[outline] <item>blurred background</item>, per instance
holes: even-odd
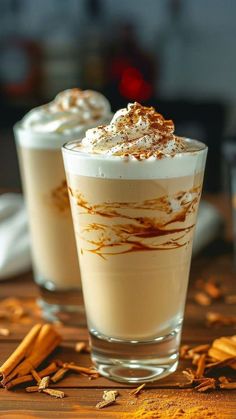
[[[0,8],[0,185],[1,189],[20,189],[20,180],[12,127],[31,108],[49,101],[60,91],[67,88],[75,87],[95,89],[105,94],[111,102],[114,111],[128,102],[136,100],[144,104],[154,105],[165,117],[174,119],[177,134],[200,139],[210,145],[205,184],[205,190],[215,193],[225,188],[227,183],[227,171],[223,156],[225,149],[236,140],[236,51],[235,47],[236,31],[236,2],[232,0],[81,0],[0,0]]]

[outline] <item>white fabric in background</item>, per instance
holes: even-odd
[[[30,241],[28,229],[28,224],[24,201],[21,194],[10,193],[0,195],[0,280],[5,279],[29,270],[31,266]]]
[[[197,221],[195,231],[193,243],[193,254],[194,256],[198,253],[205,247],[215,240],[222,232],[224,225],[224,221],[222,216],[217,209],[211,204],[203,200],[202,200],[199,206]]]

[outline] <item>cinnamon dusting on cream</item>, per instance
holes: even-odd
[[[94,154],[104,154],[114,156],[127,157],[131,156],[139,160],[147,159],[153,156],[157,158],[161,158],[166,155],[171,156],[184,151],[187,149],[186,141],[182,138],[174,135],[174,124],[172,120],[165,120],[163,116],[152,107],[145,107],[136,102],[128,105],[127,109],[122,109],[116,112],[110,124],[106,126],[102,125],[87,131],[86,136],[78,146],[78,150]]]
[[[47,104],[35,108],[25,115],[22,121],[22,126],[35,132],[40,133],[55,133],[66,134],[71,133],[79,135],[81,131],[98,124],[110,120],[111,116],[111,110],[109,102],[101,93],[91,90],[85,90],[83,91],[77,88],[68,89],[59,93],[54,100]]]

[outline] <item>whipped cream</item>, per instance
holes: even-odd
[[[174,124],[172,120],[167,120],[152,107],[145,107],[136,102],[127,107],[116,112],[109,125],[102,125],[92,129],[87,130],[86,135],[79,147],[82,151],[94,154],[104,154],[114,156],[119,156],[123,157],[132,156],[138,159],[146,159],[152,156],[160,158],[166,155],[171,156],[186,150],[187,146],[183,138],[174,135]]]
[[[83,91],[77,88],[76,88],[63,91],[57,95],[53,101],[45,105],[32,109],[22,120],[21,126],[25,129],[29,129],[35,133],[55,133],[68,135],[69,134],[77,134],[91,127],[102,123],[106,123],[111,117],[111,109],[109,101],[101,94],[95,91],[89,90]]]

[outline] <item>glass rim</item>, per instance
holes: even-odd
[[[146,161],[154,157],[159,161],[165,158],[173,158],[179,156],[195,154],[199,154],[208,150],[208,146],[204,143],[198,140],[185,137],[179,137],[185,139],[189,143],[195,143],[197,148],[190,149],[172,154],[163,154],[163,158],[158,159],[158,158],[154,156],[150,156],[149,158],[141,159],[142,160],[137,159],[131,154],[124,157],[120,156],[109,155],[100,153],[91,153],[78,150],[70,148],[68,147],[74,144],[80,144],[82,140],[74,140],[65,142],[62,146],[62,151],[68,153],[82,157],[86,158],[101,159],[107,160],[110,159],[115,160],[119,160],[127,158],[133,158],[138,161]]]

